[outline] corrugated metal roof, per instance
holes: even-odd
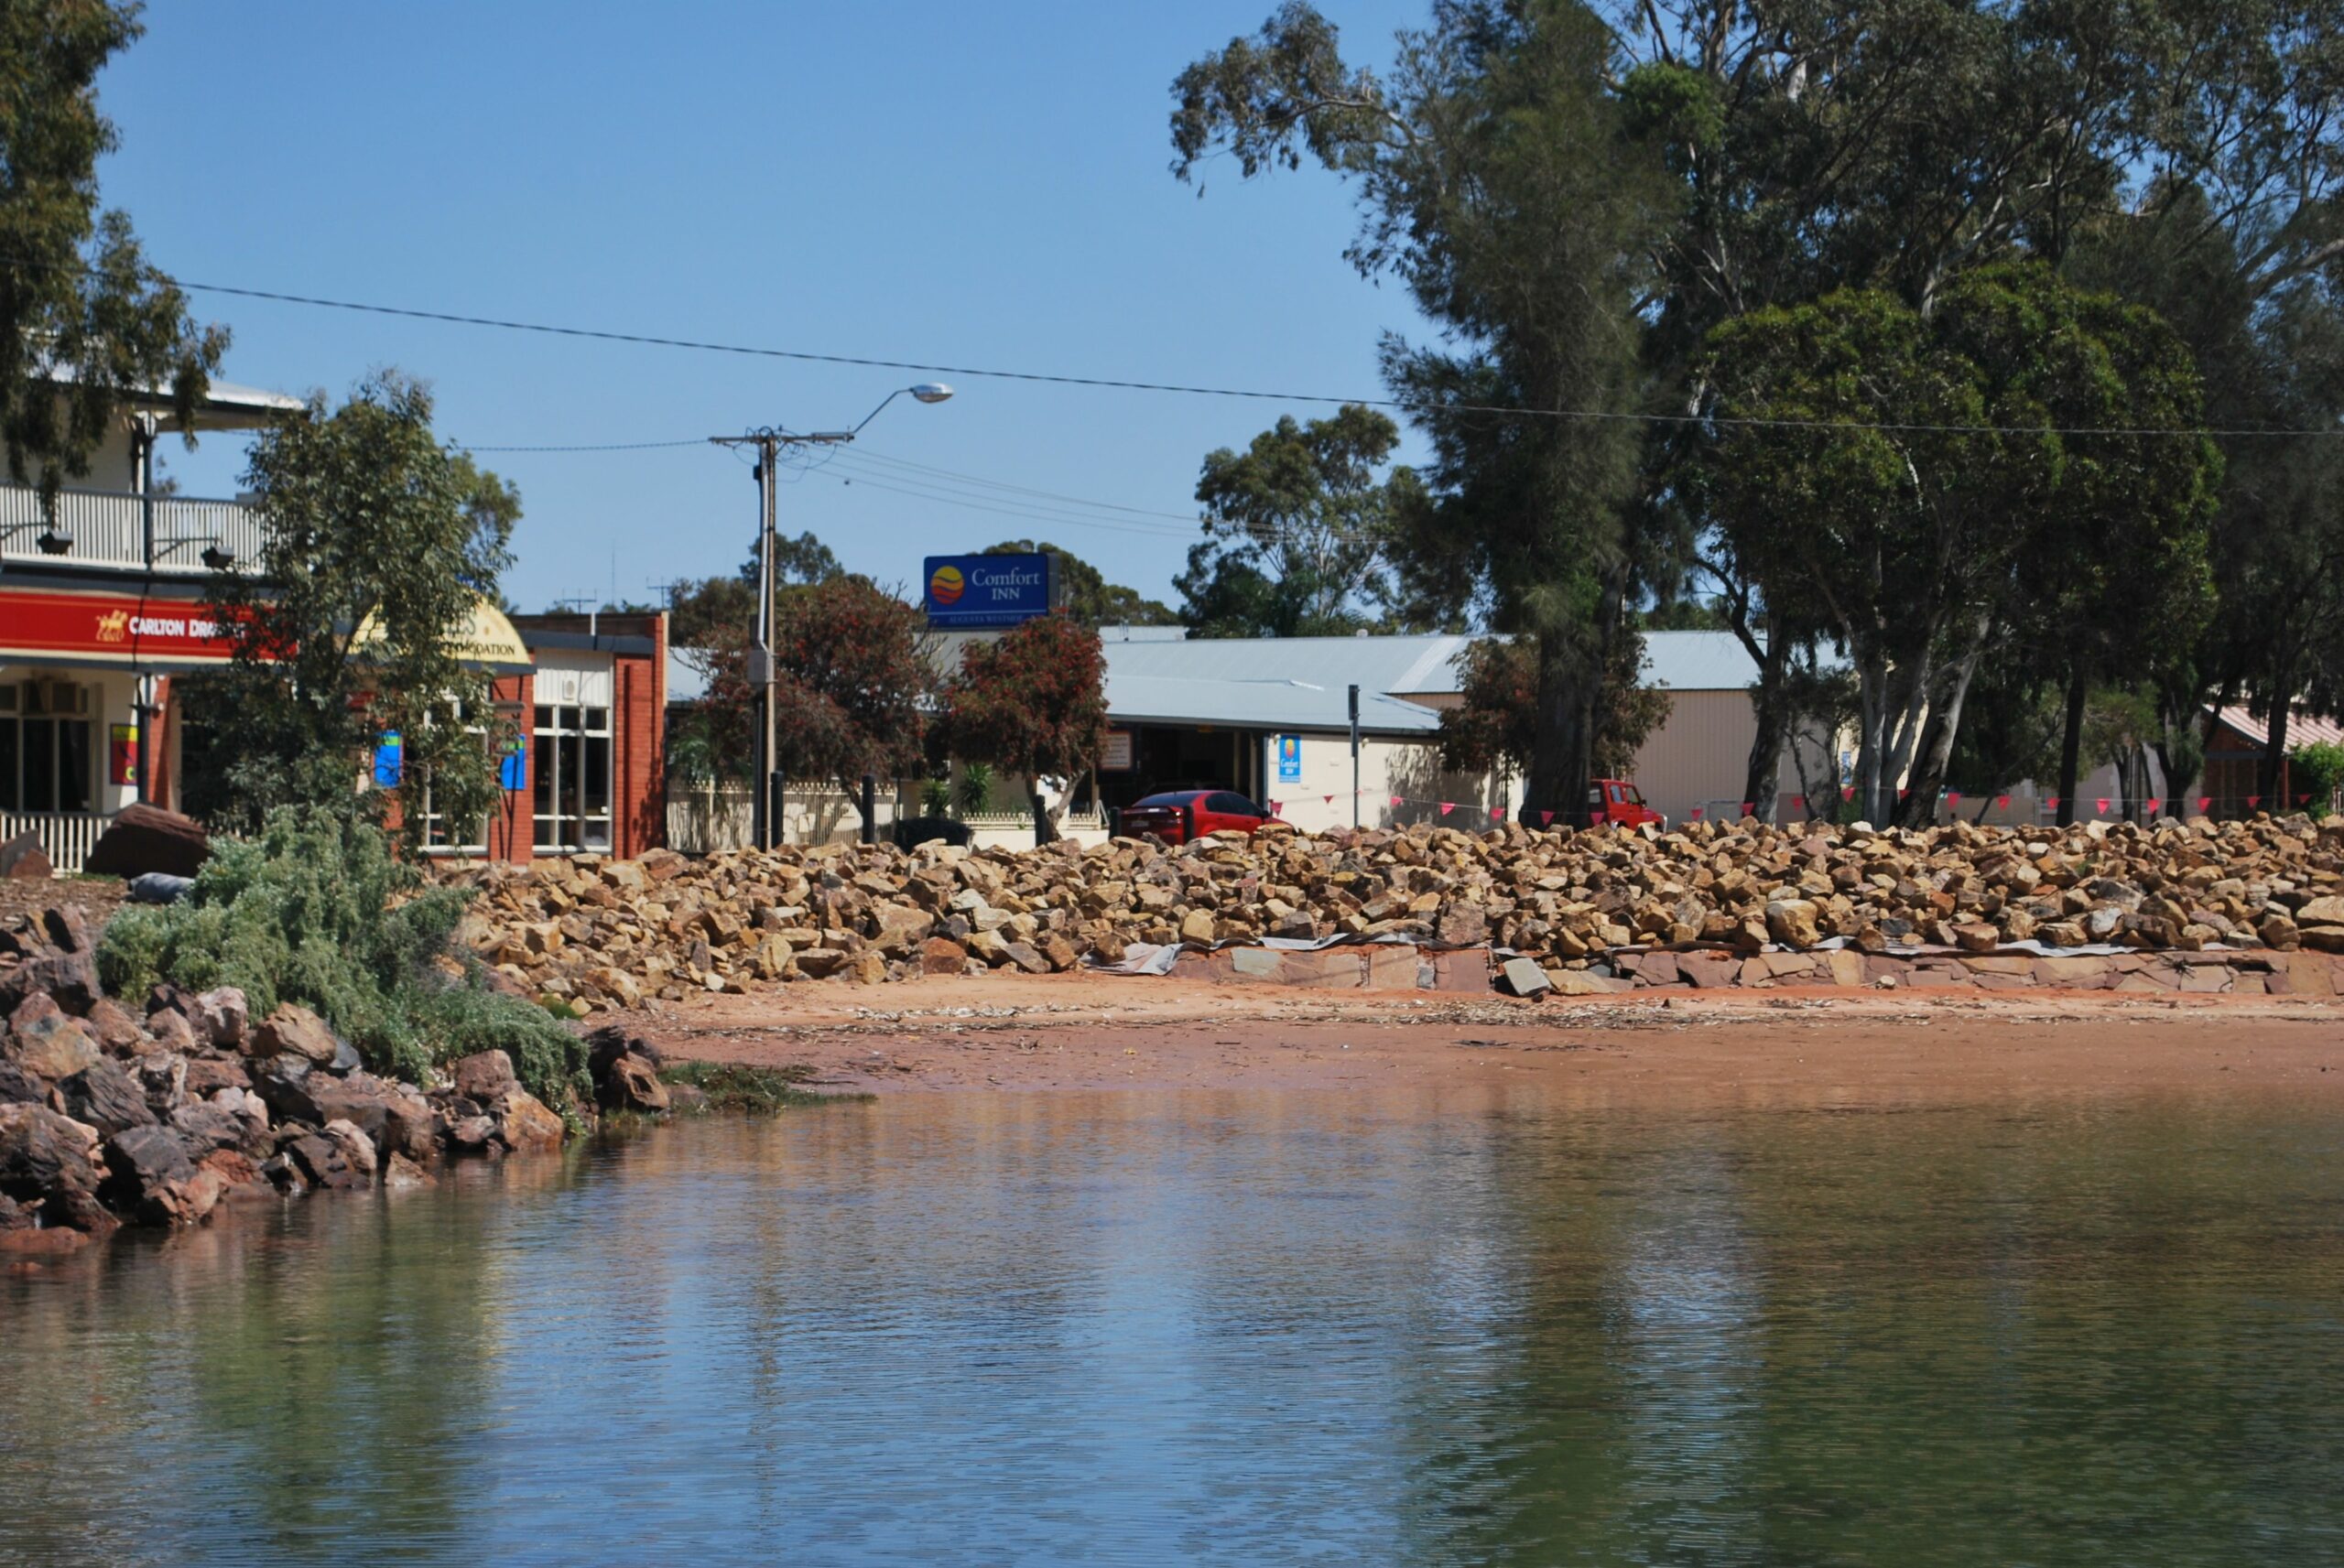
[[[1112,661],[1106,687],[1111,720],[1117,723],[1160,723],[1289,730],[1340,731],[1348,730],[1348,694],[1344,685],[1329,687],[1292,680],[1263,679],[1251,680],[1129,675],[1115,668]],[[1421,735],[1438,730],[1439,716],[1433,709],[1363,688],[1361,700],[1362,729],[1370,733]]]
[[[2291,752],[2306,744],[2344,744],[2344,723],[2333,718],[2308,714],[2297,709],[2290,711],[2286,728],[2286,749]],[[2219,708],[2218,717],[2223,725],[2261,745],[2267,733],[2267,720],[2255,718],[2246,705],[2234,705]]]

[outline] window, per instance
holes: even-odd
[[[537,849],[551,852],[590,850],[606,853],[612,847],[612,739],[608,707],[559,704],[536,705],[533,728],[534,844]]]
[[[438,808],[428,771],[423,776],[421,808],[426,850],[460,854],[482,854],[486,852],[488,823],[485,817],[468,825],[450,819]],[[449,704],[449,719],[455,722],[465,722],[464,708],[460,698]],[[487,727],[482,722],[466,723],[467,732],[481,737],[482,745],[487,745]]]
[[[1203,808],[1218,814],[1256,816],[1267,815],[1243,796],[1229,792],[1215,792],[1209,795]]]
[[[61,680],[36,679],[0,687],[0,809],[33,813],[87,813],[96,809],[95,750],[90,688]]]

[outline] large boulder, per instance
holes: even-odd
[[[463,1057],[451,1065],[450,1071],[455,1088],[461,1097],[484,1106],[495,1100],[516,1082],[510,1057],[503,1050],[492,1049]]]
[[[253,1032],[248,1053],[255,1057],[269,1058],[288,1054],[300,1057],[314,1066],[332,1066],[343,1044],[322,1018],[309,1009],[289,1001],[280,1002]]]
[[[83,1069],[60,1082],[58,1088],[67,1111],[73,1119],[109,1135],[157,1122],[143,1087],[115,1059],[101,1055]]]
[[[43,1107],[22,1103],[0,1105],[0,1193],[24,1206],[38,1206],[45,1224],[62,1224],[94,1234],[105,1234],[118,1224],[99,1200],[98,1139],[94,1130]]]
[[[603,1108],[649,1113],[667,1111],[671,1103],[667,1087],[661,1081],[653,1064],[645,1057],[630,1053],[614,1057],[597,1078],[597,1099]]]
[[[516,1086],[509,1088],[488,1108],[499,1138],[509,1150],[519,1151],[556,1149],[559,1146],[567,1130],[561,1119],[535,1097]]]
[[[146,804],[134,804],[120,809],[86,857],[83,869],[88,872],[129,878],[151,871],[192,878],[209,857],[209,846],[202,827],[187,816]]]
[[[11,1017],[5,1045],[0,1049],[0,1056],[27,1073],[54,1083],[79,1074],[103,1057],[97,1037],[83,1021],[62,1012],[44,993],[21,1002]]]
[[[107,1177],[101,1191],[114,1207],[150,1226],[184,1226],[202,1220],[216,1205],[226,1184],[214,1172],[198,1168],[175,1131],[159,1126],[143,1126],[118,1132],[106,1141]]]
[[[36,833],[28,830],[0,843],[0,880],[47,881],[53,873],[53,868]]]

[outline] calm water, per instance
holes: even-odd
[[[2075,1107],[1894,1113],[1586,1111],[1542,1098],[1247,1095],[943,1097],[662,1130],[626,1144],[389,1200],[318,1199],[39,1272],[0,1276],[0,1563],[1016,1562],[2226,1564],[2344,1562],[2344,1122],[2275,1108]]]

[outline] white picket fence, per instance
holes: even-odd
[[[0,812],[0,843],[29,831],[37,835],[54,871],[61,875],[79,871],[111,818],[97,813],[44,813]]]

